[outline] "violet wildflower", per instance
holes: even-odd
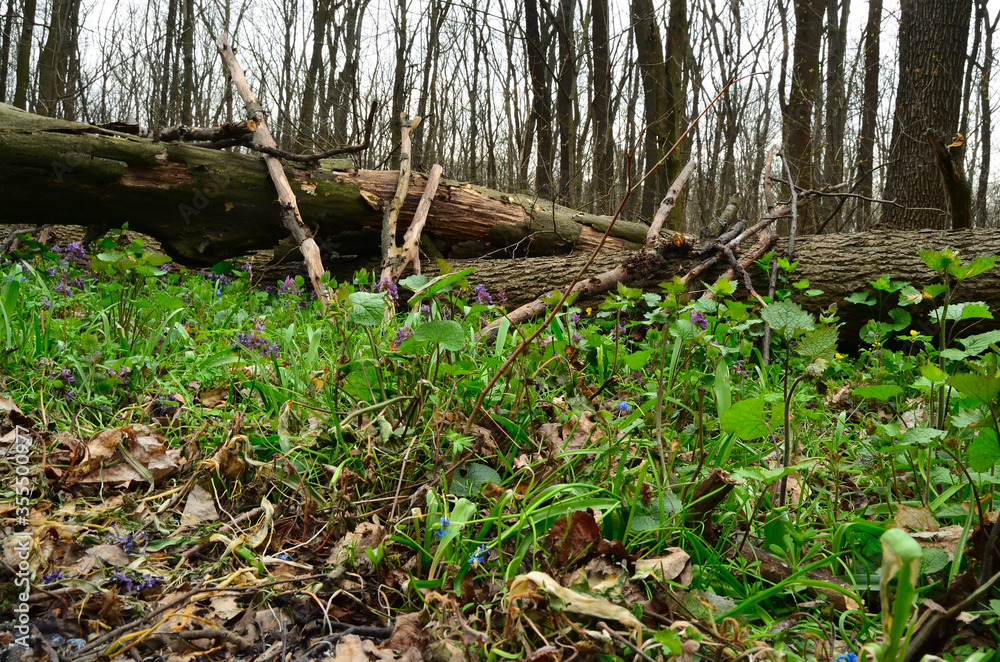
[[[86,251],[81,242],[71,242],[63,251],[65,256],[71,261],[81,266],[89,264],[89,258]]]
[[[394,301],[398,300],[398,289],[396,283],[395,283],[389,279],[384,279],[379,282],[375,288],[374,292],[386,292],[390,298]]]
[[[578,343],[582,341],[583,339],[582,335],[574,331],[571,335],[571,341],[574,343]]]
[[[49,276],[54,277],[55,277],[57,269],[57,265],[53,265],[46,268],[45,271]]]
[[[630,375],[633,380],[640,386],[644,385],[644,377],[643,373],[639,370],[633,370]]]
[[[72,295],[72,290],[65,282],[61,282],[53,287],[53,292],[67,296]]]
[[[485,305],[492,305],[492,299],[485,285],[481,283],[474,287],[474,291],[478,303]]]
[[[70,403],[74,397],[75,395],[75,387],[74,389],[70,389],[64,396],[64,400],[66,403]]]
[[[287,276],[278,288],[278,294],[284,294],[288,293],[297,297],[301,294],[299,289],[294,280],[291,276]]]
[[[46,310],[50,310],[51,304],[49,299],[47,296],[43,296],[41,300],[42,307]]]
[[[267,341],[263,334],[265,330],[264,321],[260,318],[254,318],[254,330],[249,333],[238,333],[233,344],[234,349],[238,349],[241,346],[251,351],[256,352],[262,356],[276,359],[280,351],[280,346],[276,343],[272,343]]]
[[[505,304],[507,301],[507,297],[505,292],[505,288],[500,287],[497,292],[497,299],[500,304]]]
[[[74,277],[68,280],[68,284],[69,286],[78,290],[83,291],[85,284],[83,278],[79,277]]]
[[[111,579],[117,582],[127,593],[136,594],[155,587],[162,583],[162,579],[151,574],[140,573],[136,570],[126,569],[122,572],[116,572],[111,574]]]
[[[430,320],[432,316],[431,306],[427,304],[420,304],[420,310],[421,314],[428,320]]]
[[[397,333],[392,346],[397,349],[404,341],[414,335],[414,330],[408,325],[398,327]]]
[[[119,547],[128,554],[132,554],[139,550],[140,543],[144,552],[149,542],[148,536],[143,532],[135,533],[129,533],[124,536],[118,535],[117,530],[112,527],[113,533],[107,533],[106,539],[108,543]]]
[[[743,377],[750,377],[744,366],[744,361],[741,359],[735,362],[733,368],[735,373]]]
[[[570,316],[570,321],[574,323],[579,323],[581,317],[579,313],[580,312],[573,312]]]
[[[689,312],[690,321],[703,330],[705,330],[708,328],[709,324],[703,313],[699,311],[693,310]]]
[[[40,579],[40,583],[44,585],[50,584],[54,584],[64,579],[64,574],[63,570],[57,570],[43,575]]]
[[[130,384],[128,377],[131,371],[128,367],[123,366],[118,369],[107,369],[108,376],[119,380],[122,386],[127,388]]]
[[[55,388],[63,388],[68,384],[75,383],[75,378],[70,370],[66,368],[62,368],[61,370],[53,371],[50,376],[53,380]]]

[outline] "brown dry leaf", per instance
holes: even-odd
[[[353,559],[360,574],[364,575],[369,573],[375,569],[364,550],[377,548],[384,538],[384,528],[371,522],[362,522],[353,531],[346,534],[334,547],[327,561],[329,564],[338,566],[346,564],[349,560]]]
[[[949,525],[951,526],[941,527],[935,531],[927,531],[913,532],[910,534],[922,547],[929,548],[931,547],[943,550],[948,554],[950,559],[953,559],[960,539],[963,531],[963,527],[959,525]]]
[[[101,544],[88,549],[86,554],[102,561],[108,566],[120,567],[126,566],[130,563],[130,559],[127,553],[118,545],[105,544]]]
[[[225,386],[202,392],[195,400],[205,408],[216,408],[224,405],[228,398],[229,394],[229,386]]]
[[[581,614],[602,620],[613,619],[641,633],[641,624],[630,611],[607,600],[585,595],[563,587],[550,576],[541,572],[534,571],[515,577],[511,582],[508,592],[508,602],[541,592],[550,594],[559,599],[561,611]]]
[[[99,432],[88,442],[85,459],[73,468],[73,473],[78,476],[77,481],[84,483],[129,483],[146,480],[141,473],[122,457],[117,446],[122,443],[135,460],[149,471],[155,483],[177,472],[185,462],[180,450],[170,448],[160,430],[141,425],[112,428]]]
[[[898,505],[896,515],[894,519],[896,527],[908,530],[912,532],[935,532],[940,529],[940,525],[933,516],[928,508],[924,507],[919,508],[915,508],[903,505]]]
[[[218,514],[215,504],[214,496],[204,485],[197,483],[192,486],[185,503],[184,509],[181,515],[181,525],[186,526],[196,526],[201,523],[214,521],[218,519]]]
[[[556,520],[546,537],[544,545],[546,550],[550,553],[553,567],[561,572],[565,572],[569,566],[587,558],[595,551],[596,543],[602,539],[600,529],[592,510],[576,511]]]
[[[419,651],[426,645],[428,639],[421,623],[421,612],[414,612],[397,616],[392,634],[383,644],[383,648],[405,651],[412,649]]]
[[[851,387],[846,384],[827,393],[824,399],[824,404],[827,409],[840,410],[847,410],[853,408],[853,398],[851,395]]]
[[[12,398],[9,398],[4,396],[0,396],[0,413],[4,413],[12,411],[19,413],[22,413],[18,406],[15,403]]]
[[[213,596],[209,600],[209,604],[210,610],[223,621],[227,621],[245,610],[238,605],[236,596],[230,595]]]
[[[659,582],[672,581],[687,587],[690,583],[692,570],[689,554],[677,547],[672,547],[665,550],[670,553],[665,556],[643,559],[636,562],[636,571],[631,579],[644,579],[648,577],[652,577]]]

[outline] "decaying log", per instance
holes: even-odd
[[[161,143],[84,124],[37,116],[0,104],[0,176],[5,182],[4,215],[10,224],[44,219],[49,223],[87,226],[97,233],[128,222],[131,229],[154,237],[171,257],[184,264],[202,266],[276,246],[289,232],[275,221],[274,190],[259,156],[208,149],[181,143]],[[445,180],[436,195],[424,231],[447,259],[587,253],[596,246],[610,222],[609,217],[581,213],[526,194],[510,194]],[[392,198],[399,177],[396,171],[353,170],[350,159],[305,165],[284,164],[284,172],[297,199],[299,210],[319,242],[340,255],[378,256],[383,204]],[[619,219],[603,251],[638,250],[649,226]],[[401,234],[410,223],[427,179],[414,173],[397,227]]]
[[[411,122],[407,122],[405,114],[400,114],[401,132],[400,159],[397,187],[396,191],[384,211],[381,239],[381,251],[383,270],[383,275],[388,271],[392,271],[392,262],[401,260],[402,250],[396,247],[397,225],[401,209],[408,193],[410,182],[410,159],[411,143],[410,134],[419,124],[421,118],[417,117]]]

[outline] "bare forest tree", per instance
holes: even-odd
[[[649,219],[675,174],[691,159],[698,163],[684,200],[674,208],[668,227],[695,231],[709,227],[731,201],[740,201],[740,215],[755,220],[765,209],[759,186],[768,149],[776,147],[786,160],[774,160],[773,176],[785,180],[784,162],[793,182],[804,189],[844,182],[855,199],[822,201],[799,219],[798,232],[860,230],[881,222],[900,227],[944,227],[951,222],[951,204],[925,130],[932,127],[960,172],[968,172],[969,221],[980,227],[998,223],[988,210],[1000,208],[996,178],[991,177],[994,35],[1000,15],[984,0],[758,0],[748,3],[713,0],[514,0],[497,3],[445,0],[216,0],[124,0],[10,0],[0,3],[0,100],[38,113],[99,123],[125,121],[158,128],[180,124],[202,126],[241,119],[231,83],[215,52],[214,37],[225,32],[246,64],[250,85],[258,93],[280,146],[300,152],[359,142],[370,102],[382,103],[370,148],[355,157],[361,168],[394,167],[399,158],[400,116],[424,118],[412,135],[412,165],[421,172],[440,162],[447,176],[506,191],[527,191],[587,212],[613,213],[624,199],[624,218]]]

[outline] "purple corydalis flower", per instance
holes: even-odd
[[[699,311],[690,311],[689,316],[691,322],[703,330],[705,330],[708,328],[709,324],[703,313]]]
[[[65,296],[70,296],[72,293],[72,289],[64,282],[62,282],[53,287],[53,292],[61,294]]]
[[[293,278],[291,276],[287,276],[280,285],[278,289],[279,294],[289,293],[295,296],[300,296],[301,293]]]
[[[414,331],[410,326],[406,325],[398,328],[393,344],[393,347],[398,347],[407,339],[414,335]]]
[[[276,343],[268,342],[262,335],[265,331],[264,322],[260,317],[253,318],[254,330],[249,333],[242,332],[237,334],[233,347],[237,349],[241,346],[251,351],[256,352],[262,356],[276,359],[280,351],[280,346]]]
[[[428,320],[430,320],[432,316],[431,306],[427,304],[420,304],[420,311],[424,317]]]
[[[581,317],[579,313],[580,312],[573,312],[570,316],[570,321],[574,323],[578,323],[580,321]]]
[[[398,289],[396,284],[392,281],[388,279],[384,279],[379,282],[375,288],[374,292],[386,292],[394,301],[398,300]]]
[[[507,297],[504,288],[499,288],[497,292],[497,299],[500,304],[505,304],[507,301]]]
[[[128,387],[130,384],[128,377],[131,371],[128,367],[122,366],[116,370],[114,369],[106,369],[109,377],[117,378],[123,386]]]
[[[485,285],[481,283],[474,287],[474,291],[478,303],[485,305],[492,305],[492,299]]]
[[[62,368],[61,370],[51,372],[52,379],[57,380],[63,384],[63,385],[73,383],[75,382],[75,378],[70,370],[66,368]]]

